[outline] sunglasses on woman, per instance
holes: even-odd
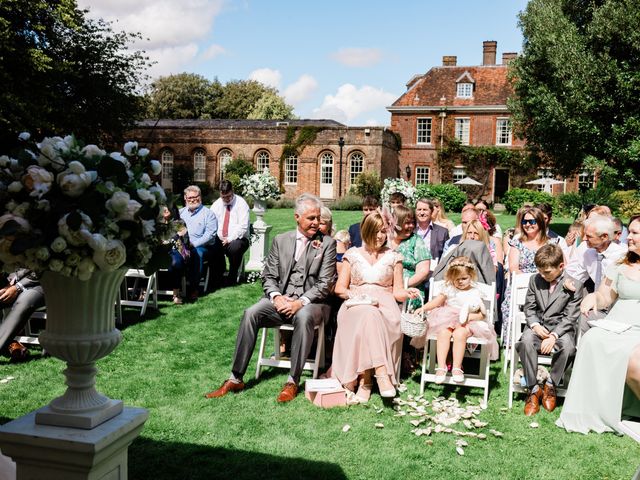
[[[524,219],[521,221],[521,225],[525,226],[526,225],[535,225],[537,224],[537,220],[535,219]]]

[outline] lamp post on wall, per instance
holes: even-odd
[[[344,138],[343,137],[339,137],[338,144],[340,149],[339,168],[339,185],[338,198],[342,198],[342,174],[343,152],[343,148],[345,144]]]

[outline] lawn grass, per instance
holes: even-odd
[[[163,301],[158,312],[150,310],[141,322],[135,310],[126,310],[123,343],[110,355],[99,362],[98,388],[113,398],[123,399],[126,405],[146,407],[151,413],[141,435],[129,449],[129,478],[136,480],[233,478],[237,480],[258,478],[439,479],[529,479],[586,478],[629,479],[637,467],[639,448],[631,439],[610,434],[596,435],[568,434],[554,425],[560,409],[550,414],[543,411],[531,420],[522,415],[523,397],[518,397],[511,412],[507,410],[507,384],[499,361],[492,365],[492,384],[488,409],[479,416],[493,428],[505,433],[503,438],[471,439],[463,457],[456,454],[453,435],[433,434],[431,446],[411,433],[410,417],[395,417],[391,405],[384,405],[377,394],[372,395],[372,405],[322,410],[312,405],[301,395],[288,405],[277,404],[275,398],[288,374],[283,370],[267,370],[257,382],[253,381],[254,360],[247,371],[248,387],[244,392],[209,401],[202,394],[216,387],[228,376],[236,333],[243,309],[262,296],[260,284],[246,284],[210,294],[191,305],[175,306]],[[32,411],[63,392],[62,362],[37,355],[30,362],[14,365],[0,358],[0,378],[16,377],[7,384],[0,384],[0,424]],[[478,403],[482,390],[431,386],[426,390],[427,397],[456,395],[460,401]],[[266,219],[278,233],[292,227],[292,210],[267,212]],[[358,219],[359,212],[335,212],[339,229]],[[405,382],[408,387],[402,398],[419,390],[418,374]],[[345,424],[352,426],[348,433],[341,432]],[[373,427],[378,422],[385,424],[383,430]],[[540,428],[528,426],[535,419]]]

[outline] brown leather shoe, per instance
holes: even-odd
[[[234,382],[228,378],[221,386],[221,387],[214,391],[205,394],[205,398],[218,398],[223,396],[230,392],[238,392],[244,389],[245,385],[243,382]]]
[[[543,393],[541,388],[537,388],[539,389],[534,393],[530,393],[527,397],[524,409],[524,414],[527,416],[532,416],[539,412],[540,408],[540,404]]]
[[[19,362],[24,360],[28,357],[29,353],[28,349],[20,343],[16,341],[13,342],[8,345],[8,350],[11,360],[15,362]]]
[[[277,402],[282,403],[291,401],[297,396],[298,388],[296,384],[291,382],[287,382],[284,386],[282,390],[277,398]]]
[[[545,382],[543,389],[542,405],[546,411],[552,412],[556,407],[556,403],[557,397],[555,385]]]

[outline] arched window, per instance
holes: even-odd
[[[164,149],[161,154],[161,161],[162,169],[161,180],[161,184],[164,189],[172,190],[173,186],[173,174],[174,156],[172,151],[168,149]]]
[[[233,160],[233,156],[231,151],[227,149],[225,149],[220,152],[218,156],[219,157],[220,173],[220,178],[224,180],[224,172],[227,165],[229,163]]]
[[[294,185],[297,184],[298,170],[298,157],[294,155],[290,155],[285,161],[285,184],[290,184]]]
[[[356,181],[359,175],[363,172],[364,168],[364,158],[362,153],[358,152],[355,152],[350,155],[349,159],[350,171],[350,184],[353,185]]]
[[[206,182],[206,152],[202,149],[198,149],[193,152],[194,172],[194,182]]]
[[[266,150],[262,150],[257,153],[256,158],[256,171],[261,174],[265,169],[269,169],[270,154]]]

